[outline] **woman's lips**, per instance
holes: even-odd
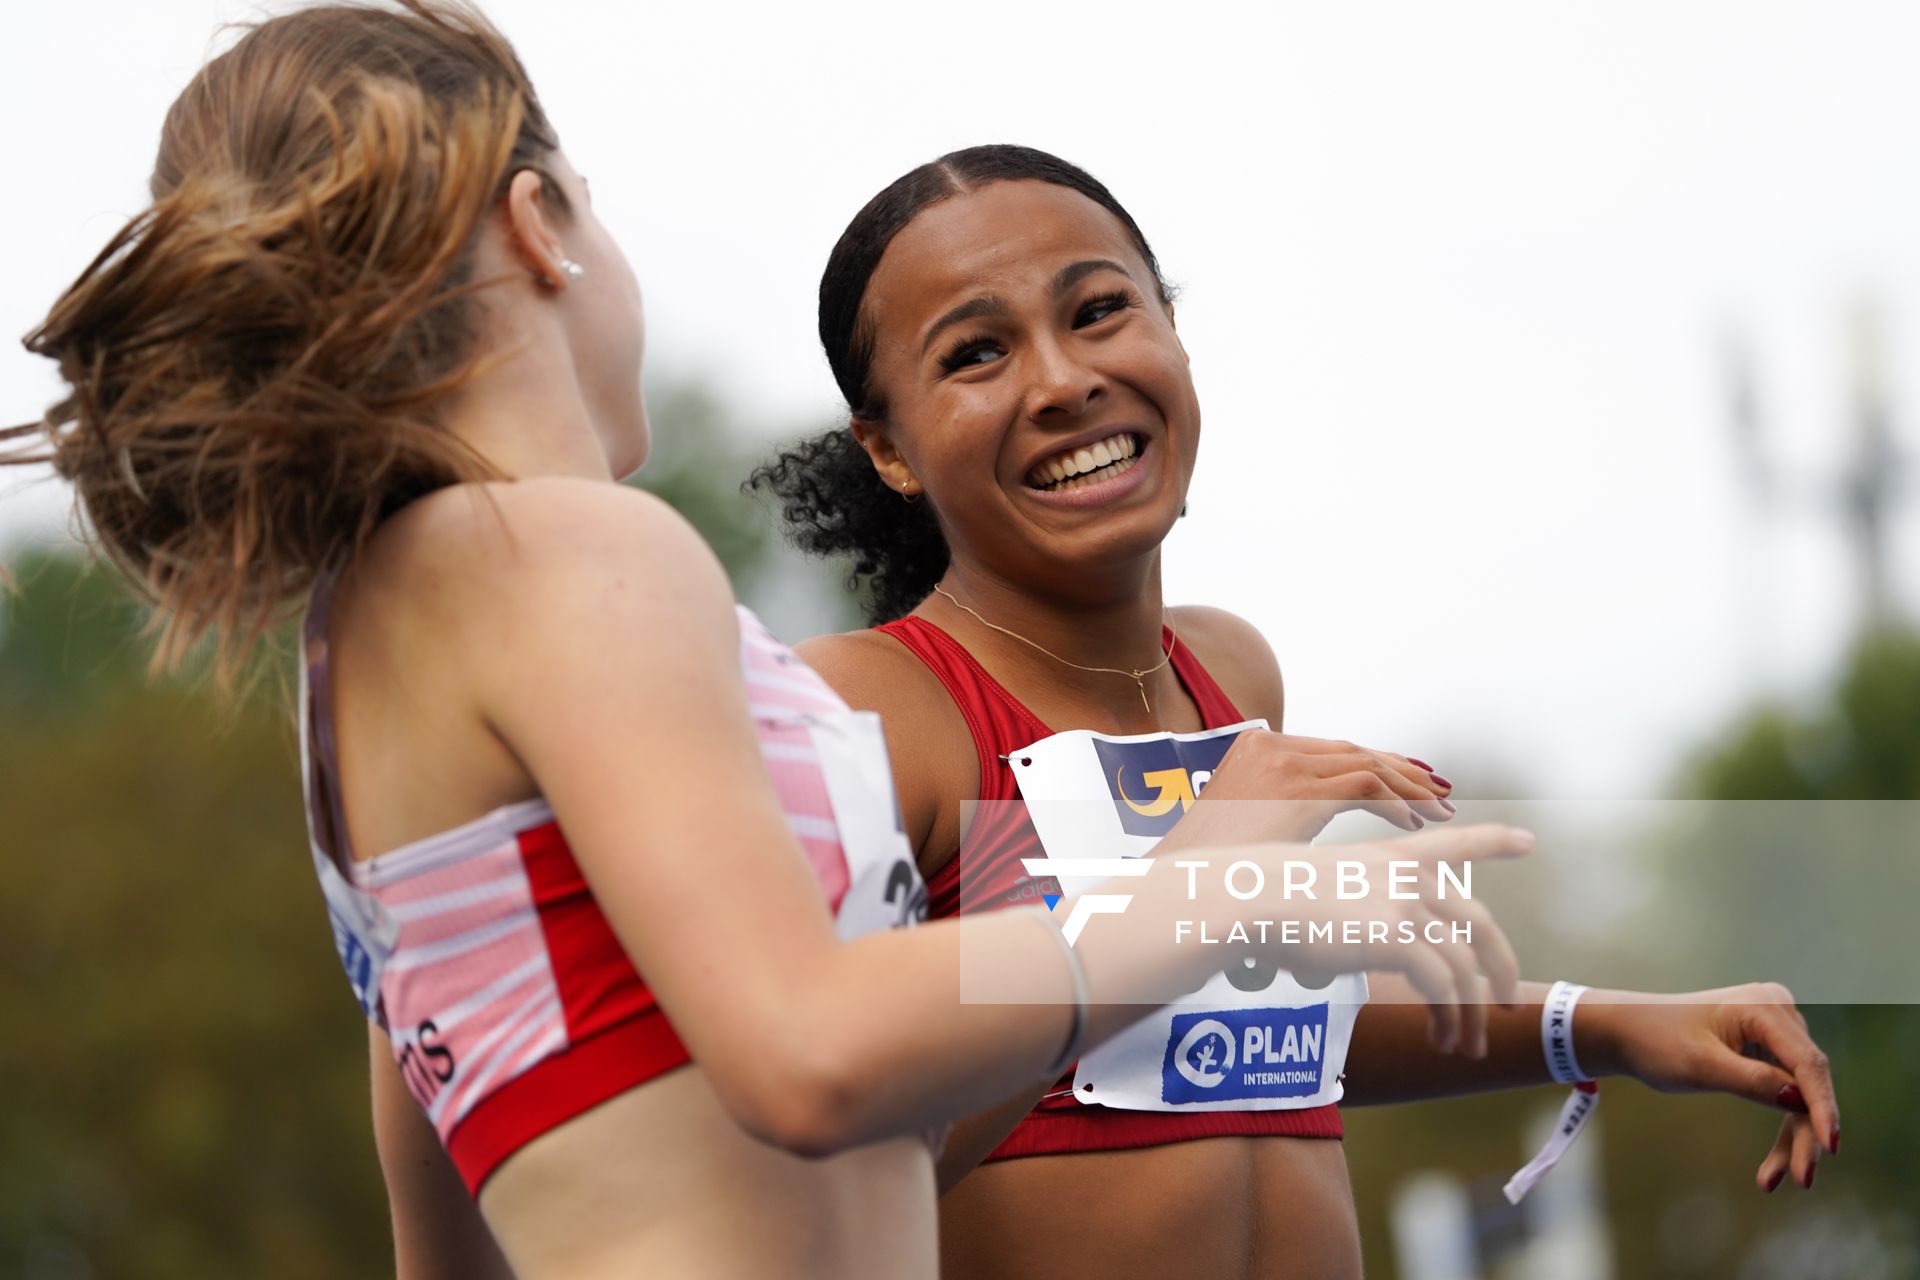
[[[1035,489],[1050,490],[1088,478],[1110,478],[1119,472],[1108,468],[1117,468],[1138,453],[1143,441],[1135,432],[1121,430],[1100,439],[1062,450],[1044,459],[1029,470],[1025,482]]]
[[[1137,442],[1133,455],[1094,469],[1091,473],[1075,476],[1050,488],[1038,488],[1029,483],[1021,485],[1027,496],[1048,506],[1073,508],[1098,506],[1118,500],[1138,489],[1144,481],[1151,451],[1145,442]]]

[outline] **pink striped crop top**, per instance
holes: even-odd
[[[688,1052],[605,920],[550,808],[541,798],[507,806],[454,829],[363,861],[352,859],[338,786],[326,639],[332,577],[317,586],[305,623],[301,734],[312,852],[342,965],[365,1014],[388,1033],[404,1080],[436,1129],[471,1194],[519,1147],[600,1103],[691,1061]],[[762,751],[784,812],[835,916],[841,938],[913,923],[926,915],[927,894],[903,835],[878,717],[853,711],[746,609],[738,607],[741,669]]]

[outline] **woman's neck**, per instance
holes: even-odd
[[[1050,592],[1012,582],[980,567],[954,562],[943,577],[936,592],[915,611],[952,633],[1003,682],[1021,689],[1045,689],[1072,705],[1105,712],[1110,723],[1126,732],[1158,726],[1171,699],[1179,696],[1180,683],[1167,660],[1158,551],[1131,576],[1101,583],[1098,591],[1083,580],[1072,594]],[[1130,672],[1145,672],[1136,683]]]
[[[474,378],[451,397],[442,414],[449,430],[510,480],[556,475],[608,480],[615,479],[563,339],[548,325],[521,323],[496,315],[493,319],[501,332],[494,345],[514,352]]]

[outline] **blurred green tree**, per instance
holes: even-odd
[[[1870,633],[1857,644],[1830,696],[1808,713],[1769,704],[1750,713],[1721,743],[1694,762],[1691,792],[1702,798],[1737,800],[1843,800],[1920,799],[1920,633],[1891,627]]]
[[[1920,800],[1920,632],[1884,626],[1863,636],[1851,652],[1831,692],[1808,710],[1766,705],[1751,711],[1688,769],[1691,794],[1702,799],[1793,801]],[[1845,1156],[1821,1181],[1823,1191],[1861,1203],[1885,1235],[1910,1249],[1920,1241],[1920,1176],[1912,1157],[1920,1145],[1920,1115],[1911,1098],[1920,1070],[1920,1007],[1885,1004],[1818,1004],[1803,1009],[1812,1031],[1830,1055],[1847,1125]],[[1809,877],[1794,892],[1793,913],[1808,934],[1839,933],[1861,928],[1862,885],[1833,883],[1836,876],[1883,876],[1885,861],[1835,862],[1829,849],[1807,850]],[[1885,933],[1886,920],[1875,920],[1867,944],[1879,948],[1880,962],[1913,972],[1920,958],[1904,935]],[[1904,850],[1882,850],[1877,856],[1911,858],[1916,846],[1909,830]],[[1911,911],[1911,902],[1874,902],[1902,916]],[[1752,1213],[1745,1226],[1758,1235],[1766,1224]],[[1803,1208],[1776,1229],[1788,1230],[1809,1212]],[[1781,945],[1804,948],[1814,940],[1786,937]],[[1720,877],[1720,898],[1730,881]]]
[[[16,567],[21,592],[6,603],[0,639],[0,818],[8,837],[0,868],[0,1003],[9,1017],[0,1060],[0,1273],[18,1276],[331,1276],[375,1273],[388,1267],[382,1199],[365,1113],[364,1033],[342,988],[305,859],[292,732],[267,696],[226,704],[193,680],[147,681],[140,615],[106,574],[76,556],[47,555]]]
[[[843,587],[839,566],[804,558],[777,535],[771,510],[739,488],[749,471],[769,454],[772,446],[729,429],[726,407],[705,383],[684,380],[666,383],[648,394],[654,439],[647,464],[631,483],[663,498],[681,512],[714,549],[731,576],[737,596],[757,613],[774,633],[789,641],[824,632],[851,629],[861,625],[857,599]]]
[[[1830,828],[1809,848],[1803,833],[1821,817],[1777,803],[1920,799],[1920,634],[1884,628],[1859,640],[1830,689],[1799,708],[1768,703],[1739,714],[1678,768],[1675,792],[1685,800],[1774,802],[1765,807],[1689,806],[1671,830],[1650,832],[1644,858],[1658,886],[1659,926],[1638,922],[1643,935],[1671,939],[1672,953],[1654,958],[1653,973],[1739,971],[1726,978],[1771,978],[1824,947],[1881,948],[1884,965],[1920,965],[1920,951],[1885,944],[1911,899],[1859,884],[1890,886],[1887,849],[1864,848]],[[1771,1116],[1730,1098],[1662,1096],[1631,1085],[1608,1088],[1597,1136],[1604,1148],[1606,1219],[1618,1275],[1634,1277],[1740,1276],[1745,1280],[1831,1275],[1892,1277],[1920,1274],[1920,1179],[1911,1157],[1920,1144],[1920,1113],[1910,1101],[1920,1062],[1920,1011],[1910,1005],[1811,1005],[1803,1009],[1814,1035],[1830,1055],[1846,1123],[1844,1155],[1823,1172],[1811,1197],[1788,1185],[1768,1199],[1752,1191],[1750,1179],[1773,1136]],[[1520,1158],[1516,1119],[1533,1108],[1558,1106],[1559,1090],[1539,1090],[1412,1107],[1354,1110],[1347,1116],[1347,1146],[1371,1274],[1397,1275],[1385,1208],[1409,1170],[1445,1168],[1466,1181],[1484,1217],[1499,1217],[1496,1187]],[[1757,861],[1758,845],[1793,844],[1792,860]],[[1779,828],[1770,842],[1754,837],[1771,823]]]

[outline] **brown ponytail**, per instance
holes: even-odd
[[[70,391],[37,422],[0,431],[4,463],[49,462],[75,486],[96,541],[159,610],[157,663],[174,666],[197,640],[210,634],[226,670],[299,600],[322,568],[351,555],[386,514],[434,488],[492,473],[435,418],[441,400],[479,373],[472,241],[514,172],[539,166],[558,144],[512,47],[476,10],[450,0],[399,0],[397,8],[330,4],[263,21],[197,75],[168,112],[151,188],[154,203],[115,236],[26,340],[27,349],[56,360]],[[546,199],[565,213],[565,195],[543,172]]]

